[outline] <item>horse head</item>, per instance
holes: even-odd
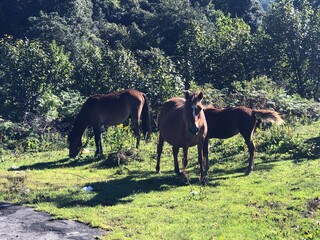
[[[183,117],[186,123],[187,131],[188,132],[194,135],[198,134],[200,129],[203,124],[203,115],[204,117],[203,108],[204,108],[201,102],[203,98],[203,93],[201,92],[197,94],[195,93],[191,93],[187,90],[185,93],[185,99],[186,99],[183,111]]]
[[[71,158],[75,158],[79,153],[82,147],[82,143],[81,136],[79,137],[73,130],[69,133],[68,137],[69,149],[69,157]]]

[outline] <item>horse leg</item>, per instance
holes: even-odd
[[[101,127],[100,125],[96,125],[92,128],[94,129],[95,141],[96,149],[95,156],[96,156],[103,153],[101,138]]]
[[[179,166],[178,161],[178,157],[179,147],[174,147],[174,146],[172,147],[174,159],[174,170],[176,174],[180,174]]]
[[[252,139],[253,134],[255,127],[255,122],[251,128],[250,132],[248,131],[245,133],[241,132],[241,135],[244,137],[246,145],[247,145],[249,153],[249,157],[248,162],[249,163],[248,168],[245,174],[245,175],[249,175],[253,170],[254,166],[254,158],[255,146]]]
[[[159,173],[160,171],[160,159],[163,148],[164,140],[161,135],[160,133],[159,135],[159,139],[157,147],[157,159],[156,172]]]
[[[133,121],[134,134],[136,138],[136,146],[137,150],[139,148],[140,140],[141,131],[140,130],[140,116],[139,112],[132,112],[132,123]]]
[[[184,155],[183,159],[183,163],[182,161],[183,167],[182,173],[185,177],[186,175],[186,168],[188,164],[188,147],[183,147],[183,157]]]
[[[209,160],[209,140],[210,139],[206,138],[203,146],[203,155],[205,159],[205,175],[207,175],[210,165]]]
[[[249,157],[249,161],[248,159],[249,164],[248,168],[245,174],[245,175],[249,175],[253,170],[254,166],[254,156],[255,146],[251,138],[247,140],[246,139],[246,143],[248,147],[249,155],[250,155]]]
[[[204,143],[198,143],[197,148],[198,146],[198,159],[200,167],[200,183],[204,185],[206,185],[207,181],[205,177],[205,173],[206,165],[205,158],[203,152]]]

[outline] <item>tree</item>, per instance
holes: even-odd
[[[263,15],[264,17],[264,12],[262,8],[260,3],[256,0],[218,0],[216,1],[215,2],[216,8],[221,10],[227,15],[229,12],[233,18],[241,18],[250,26],[252,31],[255,32],[260,24],[261,26]]]
[[[44,48],[41,43],[36,41],[22,40],[13,40],[12,36],[8,36],[4,39],[0,39],[0,99],[2,103],[0,109],[3,116],[12,120],[19,121],[23,119],[24,113],[28,112],[37,113],[37,101],[45,92],[50,91],[56,92],[70,84],[72,80],[71,78],[73,67],[69,60],[68,55],[64,53],[63,48],[58,46],[53,42],[48,48]]]
[[[178,44],[178,57],[179,69],[187,80],[187,87],[189,82],[193,80],[197,83],[203,85],[209,82],[219,89],[231,86],[232,81],[243,81],[250,77],[250,67],[248,62],[249,56],[249,48],[251,40],[250,27],[240,19],[233,19],[222,14],[217,19],[215,23],[206,27],[200,26],[195,22],[189,29],[185,31]]]
[[[310,27],[310,36],[308,39],[308,43],[310,47],[309,63],[308,74],[308,78],[310,82],[306,85],[308,86],[307,92],[309,92],[310,96],[311,96],[318,101],[320,101],[320,9],[318,8],[311,18]]]
[[[177,64],[180,71],[186,80],[185,83],[185,89],[187,90],[190,88],[191,82],[196,82],[200,84],[204,84],[208,80],[211,70],[210,62],[216,57],[208,54],[210,49],[214,43],[214,38],[207,33],[195,21],[184,31],[180,40],[177,44]]]
[[[283,0],[278,3],[275,3],[266,17],[263,32],[259,33],[260,43],[260,48],[266,48],[260,52],[268,53],[268,56],[262,57],[262,64],[268,67],[264,69],[264,73],[270,76],[275,81],[289,90],[289,93],[298,93],[303,97],[310,97],[315,94],[310,91],[318,80],[310,76],[311,58],[314,67],[317,63],[317,59],[313,57],[311,49],[316,51],[317,46],[316,41],[318,32],[317,28],[318,20],[314,15],[314,11],[307,1],[301,0],[298,8],[295,7],[293,0]],[[313,72],[317,68],[313,68]]]
[[[105,91],[115,91],[121,89],[133,88],[136,89],[141,89],[141,85],[143,81],[143,74],[141,68],[138,63],[136,57],[133,52],[119,45],[116,50],[108,49],[107,54],[104,60],[108,69],[109,74],[108,79],[108,84],[101,89],[105,89]]]
[[[140,51],[137,52],[137,57],[139,65],[141,68],[144,77],[142,81],[138,82],[138,88],[149,94],[147,94],[150,100],[151,104],[156,110],[160,110],[160,108],[164,102],[173,96],[181,95],[184,86],[182,77],[177,70],[174,63],[170,58],[165,55],[165,53],[158,48],[151,48],[150,50]]]
[[[153,4],[154,9],[155,13],[150,18],[145,27],[148,37],[148,41],[150,42],[152,47],[157,47],[164,51],[167,55],[172,56],[176,50],[176,45],[183,33],[183,31],[187,29],[189,24],[193,20],[199,20],[206,15],[200,12],[196,12],[192,7],[189,0],[163,0],[158,3]]]

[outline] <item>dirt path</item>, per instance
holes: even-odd
[[[0,240],[33,240],[37,239],[42,240],[80,240],[99,239],[98,236],[101,236],[105,233],[101,230],[96,228],[91,228],[84,224],[75,221],[67,220],[53,220],[49,214],[36,211],[32,208],[16,205],[0,202]]]

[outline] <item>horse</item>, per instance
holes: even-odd
[[[208,141],[205,141],[204,152],[208,160],[208,148],[209,139],[213,138],[224,139],[230,138],[240,133],[244,139],[249,151],[249,160],[248,158],[249,165],[245,175],[249,175],[253,171],[254,165],[254,157],[255,147],[254,143],[252,139],[253,135],[257,122],[270,122],[279,125],[284,122],[279,113],[275,111],[262,109],[263,110],[252,109],[242,106],[234,107],[230,107],[219,109],[215,108],[212,106],[207,106],[204,110],[205,115],[208,127],[207,139]],[[207,166],[206,173],[209,167],[208,161],[206,165]]]
[[[134,129],[134,133],[136,138],[136,148],[139,147],[141,131],[140,130],[140,119],[142,119],[142,128],[144,139],[149,139],[151,132],[150,110],[148,104],[148,100],[145,94],[139,91],[131,89],[127,89],[105,94],[99,94],[91,96],[86,100],[77,116],[73,127],[68,136],[69,148],[69,157],[73,158],[77,156],[82,147],[82,136],[85,130],[88,126],[92,126],[94,131],[94,136],[96,148],[95,156],[103,153],[101,138],[101,125],[114,126],[122,123],[131,116]]]
[[[174,172],[179,175],[180,173],[178,161],[178,156],[179,148],[183,148],[183,153],[184,155],[182,163],[183,163],[182,175],[186,178],[186,169],[188,162],[188,148],[197,145],[198,151],[198,159],[200,166],[200,182],[204,184],[206,180],[204,172],[206,168],[206,161],[203,152],[203,148],[207,133],[207,125],[203,109],[204,108],[201,102],[203,98],[203,93],[201,92],[197,94],[186,91],[185,94],[185,98],[179,98],[175,97],[170,99],[164,103],[161,109],[160,114],[158,119],[159,137],[157,148],[157,159],[156,172],[160,173],[160,159],[163,147],[164,141],[168,142],[172,147],[174,162]]]

